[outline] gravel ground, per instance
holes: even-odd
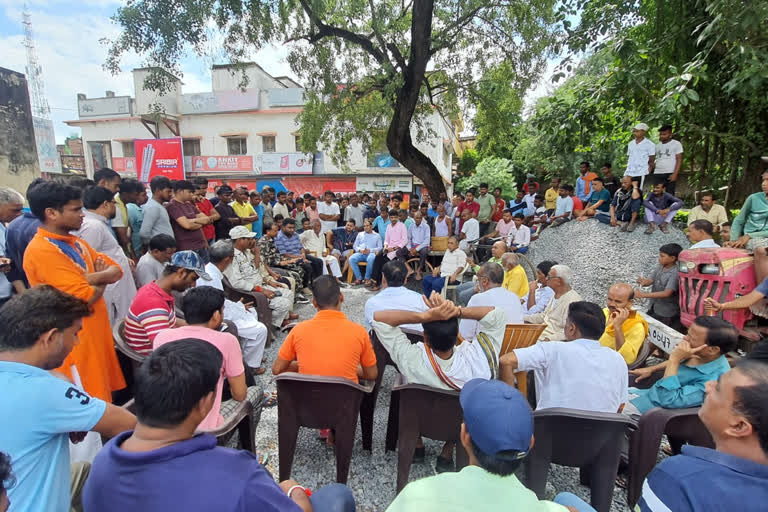
[[[532,243],[528,257],[534,265],[542,261],[549,260],[568,265],[573,271],[573,288],[586,300],[604,306],[608,289],[612,284],[623,281],[634,285],[639,276],[649,277],[656,266],[660,247],[668,243],[677,243],[685,249],[691,245],[683,232],[674,226],[670,226],[670,234],[665,234],[657,229],[650,235],[644,234],[646,224],[639,224],[634,232],[620,232],[618,227],[615,228],[592,219],[584,222],[572,221],[556,228],[545,229],[537,240]],[[637,301],[637,307],[644,309],[643,301]]]
[[[387,367],[377,405],[374,422],[373,453],[363,451],[359,424],[351,463],[348,483],[354,494],[358,511],[384,511],[395,497],[397,462],[396,452],[383,453],[390,393],[396,372],[392,367]],[[335,451],[316,439],[316,431],[304,428],[299,433],[292,473],[292,477],[303,485],[315,489],[335,481]],[[269,455],[267,467],[276,478],[278,471],[277,407],[263,411],[256,435],[256,446],[258,451]],[[554,497],[555,492],[570,491],[589,501],[589,489],[578,483],[578,469],[552,465],[547,487]],[[345,300],[342,308],[347,317],[358,323],[363,324],[365,302],[372,294],[364,289],[344,289]],[[434,475],[434,461],[443,443],[425,439],[427,457],[424,463],[413,465],[410,472],[410,481]],[[264,389],[275,390],[275,385],[270,369],[285,335],[281,335],[265,352],[267,359],[267,373],[260,377]],[[616,488],[612,512],[628,511],[625,491]],[[310,304],[297,307],[302,318],[309,318],[315,313]]]

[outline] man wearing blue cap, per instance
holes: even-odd
[[[175,252],[160,278],[141,287],[138,291],[129,309],[125,322],[124,336],[127,344],[135,351],[142,355],[150,355],[155,336],[162,330],[187,324],[181,319],[177,319],[175,313],[175,300],[172,292],[183,292],[195,285],[198,277],[210,282],[210,277],[205,270],[203,262],[199,255],[192,250]]]
[[[554,502],[539,500],[534,492],[526,488],[514,474],[522,464],[534,444],[533,431],[534,427],[532,411],[526,400],[518,390],[499,380],[473,379],[465,384],[460,395],[460,403],[463,410],[464,421],[461,427],[460,439],[469,456],[469,465],[457,473],[445,473],[413,482],[406,486],[388,508],[387,512],[415,511],[424,512],[439,512],[477,510],[495,510],[535,512],[563,512],[567,509],[573,512],[594,510],[585,503],[571,495],[559,495]],[[568,507],[556,503],[562,500],[570,503]]]

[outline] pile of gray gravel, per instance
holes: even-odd
[[[659,247],[668,243],[677,243],[686,250],[690,245],[685,234],[676,227],[670,226],[670,234],[665,234],[657,229],[650,235],[643,234],[648,225],[638,224],[635,232],[620,232],[620,228],[601,223],[593,218],[584,222],[572,221],[558,227],[545,229],[536,241],[532,242],[528,257],[534,265],[549,259],[568,266],[573,270],[573,288],[586,300],[604,306],[608,289],[612,284],[623,281],[634,285],[639,276],[649,277],[657,263]]]

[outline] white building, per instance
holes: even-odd
[[[212,69],[212,92],[184,94],[180,80],[172,76],[172,90],[163,95],[142,88],[150,69],[133,69],[135,97],[116,96],[108,90],[103,98],[87,98],[82,94],[78,95],[79,120],[67,121],[67,125],[81,127],[88,175],[92,176],[94,169],[106,166],[128,175],[136,175],[134,139],[182,137],[186,176],[205,175],[213,188],[224,180],[231,185],[243,184],[260,189],[267,184],[299,193],[310,192],[315,194],[327,189],[337,192],[366,191],[418,191],[421,183],[387,154],[364,154],[360,146],[352,152],[347,172],[334,165],[326,152],[303,154],[298,146],[298,127],[296,118],[303,108],[303,88],[288,77],[273,77],[256,64],[246,64],[247,88],[244,92],[239,89],[243,71],[231,65],[215,65]],[[457,140],[455,127],[435,112],[428,122],[432,138],[416,144],[438,168],[446,184],[450,185],[453,155]],[[164,112],[159,123],[152,114],[154,104],[162,104]]]

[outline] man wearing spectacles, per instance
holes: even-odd
[[[548,286],[556,293],[542,312],[532,315],[527,315],[523,318],[526,323],[539,324],[546,324],[547,326],[540,337],[539,341],[560,341],[565,340],[565,328],[569,305],[573,302],[582,301],[581,296],[571,288],[571,283],[573,274],[571,269],[565,265],[553,265],[547,276]]]

